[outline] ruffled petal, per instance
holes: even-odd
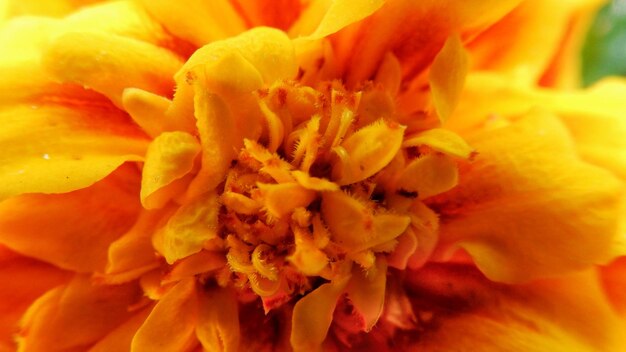
[[[510,126],[481,133],[469,139],[479,153],[475,162],[462,171],[459,186],[443,195],[432,204],[441,216],[440,240],[447,243],[457,243],[468,251],[482,271],[490,278],[497,281],[516,282],[579,270],[610,259],[611,246],[617,234],[624,190],[624,185],[608,172],[580,161],[576,154],[571,140],[565,129],[554,116],[536,111]]]
[[[47,291],[66,282],[71,277],[69,273],[41,262],[29,258],[23,257],[4,248],[0,247],[0,281],[2,285],[0,292],[0,350],[12,351],[16,349],[14,338],[19,329],[19,321],[21,317],[32,302]]]
[[[64,194],[52,195],[29,194],[11,198],[0,203],[0,242],[19,253],[51,263],[59,267],[79,272],[103,272],[107,259],[107,252],[109,245],[128,230],[134,222],[141,207],[136,196],[138,191],[138,172],[129,166],[119,169],[110,176],[88,188]]]
[[[165,294],[158,302],[146,320],[137,332],[132,341],[131,351],[135,352],[148,351],[184,351],[189,349],[197,343],[194,332],[197,319],[197,301],[195,279],[188,279],[178,283]]]
[[[486,279],[472,267],[460,265],[432,264],[424,269],[407,275],[407,283],[414,310],[419,318],[420,332],[417,339],[407,346],[407,350],[425,350],[464,351],[469,350],[492,351],[526,351],[533,352],[556,351],[600,351],[615,352],[622,351],[626,345],[623,338],[623,332],[626,327],[611,310],[603,295],[593,271],[557,279],[539,281],[528,285],[510,286],[492,283]]]
[[[138,301],[142,295],[137,284],[129,284],[117,286],[101,286],[93,285],[87,277],[78,275],[67,285],[53,289],[37,300],[29,309],[24,316],[19,339],[20,350],[27,351],[66,351],[72,349],[86,349],[133,315],[129,310],[130,306]]]
[[[124,351],[129,351],[131,347],[131,343],[134,336],[145,320],[153,307],[150,306],[134,314],[134,315],[110,332],[89,349],[89,352],[101,352]]]
[[[189,173],[193,168],[196,157],[200,152],[201,147],[199,142],[191,135],[184,132],[177,131],[173,132],[166,132],[160,135],[152,141],[148,149],[142,175],[142,184],[140,196],[144,208],[149,209],[161,208],[170,200],[176,196],[175,188],[173,193],[171,186],[175,186],[175,181],[179,180]]]

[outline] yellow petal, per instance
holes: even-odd
[[[520,350],[532,352],[557,351],[569,351],[592,352],[598,351],[621,352],[625,346],[623,337],[624,325],[612,311],[601,291],[594,273],[590,272],[548,280],[542,280],[526,285],[511,286],[495,284],[487,280],[472,267],[460,265],[439,265],[428,265],[425,269],[407,276],[409,289],[413,294],[414,309],[428,313],[420,340],[406,347],[407,350],[426,350],[463,351],[468,349],[491,352]],[[455,307],[455,314],[450,314],[451,304]],[[593,317],[593,323],[580,317]]]
[[[24,193],[62,193],[86,187],[108,175],[125,161],[141,160],[147,142],[142,134],[119,112],[106,107],[74,106],[62,106],[50,104],[35,104],[0,108],[0,118],[3,122],[3,127],[0,131],[0,161],[0,199]]]
[[[198,87],[194,99],[195,114],[202,148],[201,161],[201,169],[190,185],[188,191],[188,197],[192,199],[202,193],[215,188],[222,182],[231,163],[235,158],[236,129],[231,115],[222,99]]]
[[[175,195],[168,191],[168,186],[190,172],[194,165],[194,161],[201,148],[199,143],[193,136],[183,132],[164,132],[151,142],[147,152],[142,177],[142,184],[140,196],[144,208],[149,209],[161,208]]]
[[[456,106],[461,94],[464,84],[466,75],[468,71],[468,56],[458,35],[452,35],[446,42],[441,50],[434,59],[429,74],[429,80],[433,105],[438,116],[442,123],[449,117]]]
[[[160,299],[134,337],[131,344],[131,351],[135,352],[146,351],[182,351],[191,348],[196,342],[194,334],[197,318],[197,301],[195,279],[188,279],[177,284],[172,288]]]
[[[321,211],[323,218],[331,233],[331,239],[346,250],[350,252],[358,252],[392,240],[401,234],[409,226],[410,219],[406,216],[391,214],[373,214],[372,210],[357,200],[341,191],[323,193]]]
[[[18,255],[0,246],[0,281],[4,284],[0,292],[0,350],[12,351],[16,350],[14,335],[18,332],[19,320],[28,307],[35,300],[49,290],[66,282],[70,277],[69,273],[38,261]]]
[[[43,56],[44,67],[60,82],[69,82],[82,85],[105,95],[118,107],[122,107],[122,94],[124,89],[130,87],[139,88],[168,97],[173,93],[173,77],[182,64],[181,59],[169,51],[145,42],[112,34],[96,32],[70,32],[59,35],[52,40]]]
[[[141,296],[138,285],[130,284],[115,286],[96,286],[91,283],[88,277],[78,275],[69,284],[53,289],[37,300],[24,315],[19,340],[20,350],[27,351],[57,351],[85,349],[96,342],[129,318],[133,314],[128,310]]]
[[[361,129],[346,139],[339,147],[333,148],[339,159],[333,166],[332,175],[338,185],[345,185],[361,181],[373,175],[385,167],[393,158],[400,149],[405,128],[394,122],[382,121],[377,122]]]
[[[205,242],[217,237],[219,207],[217,194],[212,193],[208,193],[198,199],[180,207],[169,220],[165,226],[161,231],[163,238],[163,255],[169,264],[171,264],[180,259],[200,251],[203,247]]]
[[[491,279],[506,282],[524,281],[539,277],[551,276],[582,269],[608,260],[617,231],[624,188],[622,183],[608,172],[580,161],[577,156],[567,132],[557,119],[547,113],[535,112],[508,127],[487,131],[471,139],[479,154],[475,163],[459,178],[463,181],[454,189],[443,196],[435,205],[442,218],[440,237],[445,242],[457,242],[470,253],[481,270]]]
[[[122,94],[122,103],[125,111],[132,117],[133,121],[139,125],[146,133],[152,137],[156,137],[165,131],[186,130],[186,126],[177,121],[172,121],[166,113],[170,107],[172,103],[169,99],[137,88],[125,88]]]
[[[437,151],[450,155],[466,159],[470,157],[474,151],[460,136],[451,131],[445,129],[435,128],[421,132],[414,136],[407,136],[402,144],[403,147],[427,146]]]
[[[258,184],[259,192],[259,201],[263,203],[265,209],[272,217],[280,218],[293,212],[295,208],[308,206],[316,197],[316,192],[305,188],[296,183],[266,184],[262,184]]]
[[[215,351],[234,352],[239,351],[240,336],[239,313],[238,304],[235,292],[225,288],[210,288],[202,291],[199,295],[199,317],[198,324],[196,328],[196,334],[202,345],[207,351]]]
[[[131,168],[121,168],[110,176],[88,188],[64,194],[54,195],[29,194],[11,198],[0,203],[0,242],[15,251],[53,264],[59,267],[79,272],[103,272],[107,259],[107,252],[109,245],[128,230],[134,222],[140,209],[136,196],[138,191],[137,172]],[[41,235],[44,228],[45,235]]]
[[[356,1],[338,0],[331,3],[324,15],[315,31],[306,38],[317,39],[325,37],[338,31],[343,28],[364,18],[372,14],[382,7],[385,2],[384,0],[360,0]]]
[[[332,320],[337,301],[343,292],[348,282],[349,276],[332,282],[323,284],[300,299],[295,305],[293,310],[291,335],[290,339],[292,348],[297,352],[304,351],[317,351],[321,350],[321,345],[325,339]]]
[[[212,1],[198,0],[190,0],[185,2],[184,6],[165,0],[139,0],[149,13],[157,19],[172,33],[198,46],[201,46],[216,40],[230,37],[244,31],[245,27],[244,21],[238,15],[228,0],[216,0]]]
[[[74,11],[79,7],[88,5],[103,0],[52,0],[41,2],[43,1],[31,0],[5,0],[0,5],[4,6],[6,11],[5,15],[9,17],[27,15],[31,15],[57,17],[61,17]]]
[[[416,198],[423,199],[448,191],[457,185],[458,181],[458,172],[456,163],[447,156],[434,154],[429,154],[418,158],[409,163],[404,170],[397,181],[398,192],[405,194],[415,195]]]
[[[363,272],[360,268],[353,268],[353,274],[346,288],[347,296],[359,315],[362,325],[358,327],[368,333],[377,322],[382,313],[385,299],[385,291],[387,271],[387,264],[384,259],[379,258],[376,262],[376,267],[367,272]]]

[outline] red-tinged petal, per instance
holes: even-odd
[[[172,33],[177,36],[198,46],[201,46],[214,41],[227,38],[243,32],[246,28],[244,21],[235,10],[231,3],[227,0],[189,0],[185,1],[184,5],[166,0],[138,0],[144,8]]]
[[[107,252],[109,245],[128,230],[135,221],[140,209],[140,205],[137,198],[138,186],[138,172],[131,166],[120,168],[110,176],[88,188],[64,194],[52,195],[29,194],[11,198],[0,203],[0,243],[22,254],[51,263],[59,267],[79,272],[103,272],[107,259]]]
[[[124,89],[130,87],[144,89],[151,92],[168,97],[172,95],[174,90],[173,76],[182,65],[181,59],[170,51],[148,43],[118,35],[101,32],[67,32],[52,38],[50,43],[43,54],[43,64],[46,70],[58,81],[63,83],[68,82],[78,84],[101,93],[106,96],[118,107],[122,107],[122,94]]]
[[[178,283],[172,288],[160,299],[134,337],[131,346],[131,351],[135,352],[150,351],[186,351],[197,343],[194,332],[198,318],[197,313],[198,301],[196,291],[195,279],[188,279]]]
[[[353,268],[353,274],[346,288],[347,296],[358,314],[362,324],[359,328],[365,332],[369,332],[377,322],[382,312],[385,299],[385,293],[387,270],[387,264],[384,259],[379,258],[376,262],[376,266],[366,272],[357,267]]]
[[[443,46],[446,39],[455,32],[463,35],[471,35],[493,23],[518,4],[520,0],[509,0],[505,1],[485,0],[468,2],[395,0],[386,2],[381,8],[368,18],[351,26],[340,32],[334,38],[340,63],[345,72],[344,76],[349,85],[354,85],[371,77],[385,54],[390,50],[398,58],[403,68],[403,75],[405,79],[411,78],[426,68]]]
[[[152,305],[136,313],[126,321],[122,323],[100,340],[92,347],[89,350],[89,352],[97,352],[130,351],[132,339],[145,320],[148,316],[152,309]]]
[[[617,312],[626,318],[626,257],[622,256],[612,262],[608,265],[600,268],[600,278],[602,281],[603,287],[608,298]]]
[[[429,81],[431,92],[431,99],[438,117],[442,123],[450,116],[457,104],[463,88],[469,65],[469,58],[458,35],[452,35],[445,43],[443,47],[434,59],[429,74]]]
[[[103,286],[93,285],[88,277],[77,275],[68,285],[56,288],[48,292],[34,303],[24,315],[19,339],[20,351],[63,351],[80,348],[84,349],[96,342],[133,315],[128,308],[142,296],[137,284],[129,284],[117,286]]]
[[[0,281],[2,285],[0,292],[0,351],[11,351],[16,349],[15,342],[15,336],[19,330],[19,320],[29,306],[39,297],[47,291],[66,282],[71,277],[69,273],[44,263],[29,258],[23,257],[0,246]]]
[[[622,351],[626,345],[623,338],[623,332],[626,327],[612,311],[603,295],[593,271],[547,280],[542,280],[526,285],[510,286],[493,283],[486,279],[471,266],[438,264],[428,266],[424,269],[407,275],[407,284],[416,314],[419,319],[420,332],[415,340],[407,346],[407,350],[425,350],[464,351],[468,350],[493,351],[526,351],[533,352],[556,351],[605,351],[615,352]]]
[[[613,242],[617,235],[625,185],[607,171],[580,161],[576,153],[571,139],[563,125],[554,117],[547,113],[535,112],[509,126],[481,133],[470,139],[480,155],[460,176],[461,183],[433,203],[442,218],[439,238],[446,243],[457,243],[470,253],[481,270],[491,279],[506,282],[518,282],[540,277],[552,276],[583,269],[610,259]]]
[[[179,180],[189,173],[193,168],[196,157],[200,152],[201,148],[200,144],[195,137],[185,132],[175,131],[177,132],[164,132],[152,141],[148,148],[142,174],[142,184],[140,196],[144,208],[149,209],[161,208],[168,202],[178,194],[170,191],[175,181]]]
[[[199,292],[199,315],[198,324],[196,328],[196,336],[206,351],[211,351],[235,352],[240,350],[240,331],[238,303],[236,293],[229,289],[216,287],[205,289]]]
[[[291,335],[290,339],[292,348],[297,352],[304,351],[319,351],[326,336],[332,320],[334,311],[338,300],[348,283],[349,277],[345,277],[333,282],[323,284],[300,299],[295,305],[293,310]]]

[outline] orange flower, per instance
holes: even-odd
[[[0,291],[0,347],[25,351],[93,351],[386,350],[427,350],[622,351],[626,325],[622,258],[601,268],[626,252],[624,224],[624,181],[626,177],[626,122],[622,121],[624,84],[610,79],[586,91],[562,91],[576,83],[576,47],[597,1],[415,1],[193,0],[181,4],[167,0],[109,2],[57,0],[48,2],[4,1],[0,45],[6,54],[0,60],[0,160],[0,275],[6,283]]]

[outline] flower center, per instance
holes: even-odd
[[[382,263],[404,269],[416,251],[418,232],[435,233],[437,216],[419,200],[442,190],[438,174],[442,168],[456,177],[456,165],[450,158],[428,146],[428,140],[405,145],[405,130],[393,114],[393,105],[385,90],[370,84],[355,92],[348,91],[339,82],[325,82],[316,89],[291,81],[281,81],[266,89],[258,90],[255,94],[265,127],[258,141],[247,140],[228,170],[225,180],[218,190],[217,237],[204,246],[226,251],[227,265],[215,277],[220,286],[233,286],[244,292],[252,292],[261,297],[266,311],[276,308],[297,295],[302,295],[324,282],[348,275],[357,266],[368,275],[374,275]],[[432,241],[424,243],[422,257],[427,254]],[[454,181],[446,181],[448,189]]]

